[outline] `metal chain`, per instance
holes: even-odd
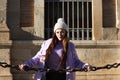
[[[0,66],[4,68],[11,67],[9,68],[14,68],[18,70],[19,70],[19,69],[18,65],[14,65],[8,64],[5,62],[0,62]]]
[[[46,69],[40,68],[30,68],[27,66],[25,66],[24,69],[26,71],[38,71],[42,72],[46,71],[46,72],[50,71],[54,71],[65,72],[74,72],[79,71],[84,72],[82,71],[87,72],[87,70],[85,69],[76,68],[74,69],[61,69],[57,70],[45,68]],[[103,69],[105,69],[118,68],[120,65],[120,63],[115,63],[113,64],[108,64],[104,66],[99,67],[91,66],[90,67],[90,71],[95,71]],[[4,68],[10,67],[11,68],[16,68],[14,69],[19,70],[19,66],[17,65],[12,65],[8,64],[5,62],[0,62],[0,66]]]
[[[118,68],[120,65],[120,63],[116,63],[112,64],[108,64],[104,66],[100,67],[93,67],[92,65],[91,70],[94,71],[101,69],[105,69]]]

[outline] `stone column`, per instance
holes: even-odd
[[[92,0],[92,17],[93,21],[92,19],[92,24],[93,30],[92,31],[93,35],[92,33],[93,39],[94,40],[102,40],[103,35],[103,31],[102,28],[103,30],[102,25],[102,0]]]
[[[0,62],[7,62],[9,65],[10,61],[10,49],[11,43],[9,34],[9,30],[7,26],[6,21],[7,15],[6,17],[7,7],[7,0],[0,0]],[[12,76],[10,72],[10,68],[4,68],[0,67],[0,80],[12,80]]]
[[[120,40],[120,0],[116,0],[116,26],[118,29],[119,30],[118,35],[118,40]]]
[[[41,37],[39,38],[44,39],[44,1],[46,0],[34,0],[34,10],[35,8],[34,13],[34,19],[35,17],[34,22],[34,26],[35,30],[34,28],[35,32],[35,35]]]

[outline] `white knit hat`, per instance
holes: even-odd
[[[58,18],[57,22],[54,27],[54,31],[55,33],[56,29],[60,28],[65,30],[68,31],[68,27],[63,18]]]

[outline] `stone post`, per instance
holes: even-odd
[[[7,19],[6,21],[7,15],[6,17],[7,7],[7,0],[0,0],[0,62],[8,62],[6,63],[10,64],[10,49],[11,43],[9,34],[9,30],[6,23]],[[10,68],[4,68],[0,67],[0,80],[12,80],[12,76],[10,72]]]

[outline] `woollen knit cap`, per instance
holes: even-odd
[[[57,31],[55,30],[60,28],[65,30],[68,31],[68,27],[63,18],[58,18],[57,22],[54,27],[54,32]]]

